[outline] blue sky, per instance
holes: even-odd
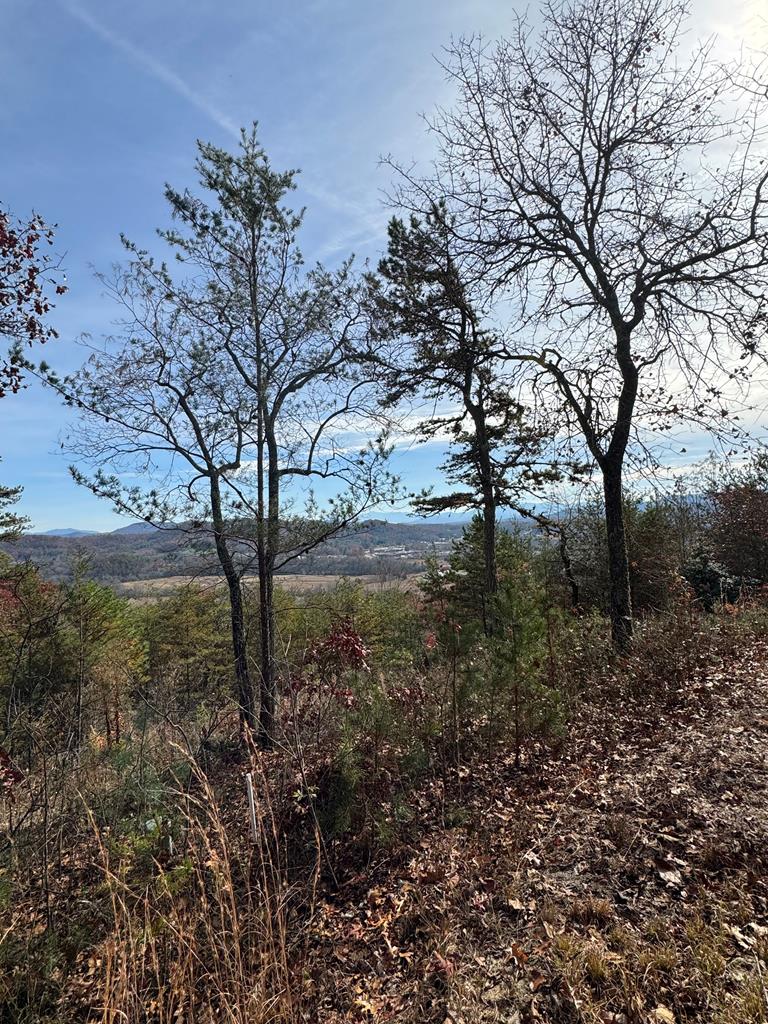
[[[261,138],[275,165],[302,168],[302,199],[309,206],[303,246],[308,255],[333,263],[351,251],[374,260],[381,247],[388,213],[380,197],[390,178],[377,159],[388,152],[404,160],[429,158],[429,146],[420,116],[451,95],[434,56],[452,35],[478,32],[493,37],[504,33],[515,5],[505,0],[244,0],[99,0],[3,0],[3,31],[0,40],[0,126],[3,148],[0,160],[0,201],[21,216],[34,209],[58,224],[57,249],[63,253],[71,291],[59,303],[54,322],[62,337],[44,355],[60,371],[72,370],[85,358],[75,339],[84,332],[97,337],[108,331],[114,310],[93,278],[93,268],[105,269],[120,256],[120,231],[142,245],[155,246],[154,229],[166,222],[162,184],[192,185],[196,137],[229,145],[240,126],[258,120]],[[25,486],[20,508],[41,531],[58,525],[104,530],[122,524],[107,506],[71,482],[59,445],[68,417],[53,396],[32,385],[23,395],[0,401],[0,475],[4,483]],[[725,10],[714,0],[698,0],[694,6],[701,31],[717,30],[730,45],[744,37],[764,0],[737,0]],[[434,447],[398,452],[396,467],[414,485],[434,481],[441,454]]]

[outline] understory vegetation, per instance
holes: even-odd
[[[629,502],[630,535],[645,556],[632,561],[639,632],[631,653],[615,655],[593,568],[601,563],[599,513],[588,504],[571,522],[572,566],[582,599],[575,608],[557,544],[543,536],[499,532],[496,633],[485,632],[481,521],[468,525],[447,564],[432,564],[416,590],[369,592],[350,579],[328,591],[276,595],[281,683],[279,739],[268,752],[240,741],[223,592],[187,586],[156,602],[130,603],[90,580],[81,564],[66,585],[46,584],[31,567],[5,565],[2,594],[3,808],[0,1004],[8,1021],[634,1021],[765,1022],[768,940],[765,879],[768,614],[762,600],[765,524],[753,522],[752,562],[732,563],[720,513],[757,502],[754,480],[701,499]],[[247,621],[257,614],[255,595],[248,593]]]
[[[0,214],[0,400],[38,381],[49,403],[61,406],[71,481],[132,522],[115,533],[78,540],[78,524],[30,539],[19,485],[0,485],[0,1024],[485,1024],[768,1024],[768,461],[764,433],[768,328],[768,56],[744,47],[736,61],[692,37],[688,0],[543,0],[534,16],[509,6],[505,36],[456,35],[441,55],[445,103],[425,119],[427,161],[384,159],[391,219],[379,238],[362,163],[325,184],[319,135],[338,164],[363,151],[335,137],[351,120],[332,106],[379,77],[373,61],[389,59],[400,11],[379,5],[369,48],[331,5],[311,3],[290,27],[325,23],[312,52],[336,34],[343,59],[293,82],[297,49],[273,77],[253,54],[290,36],[245,8],[207,33],[191,9],[171,55],[230,38],[270,85],[249,90],[234,64],[211,81],[202,67],[188,81],[155,56],[155,10],[142,31],[152,53],[71,2],[59,13],[134,69],[212,122],[220,142],[199,139],[191,174],[165,185],[166,223],[147,242],[145,210],[120,234],[121,260],[97,275],[99,300],[75,276],[84,364],[33,362],[68,291],[47,221]],[[126,158],[147,118],[125,117],[104,85],[120,142],[107,164],[97,117],[99,161],[31,160],[25,182],[78,180],[83,240],[105,254],[100,195],[136,197],[159,153],[140,168]],[[261,105],[280,84],[278,152],[303,144],[321,160],[309,179],[272,163],[254,121],[233,143],[225,83]],[[72,507],[52,461],[29,465],[50,514]],[[395,101],[427,77],[410,45]],[[77,45],[79,81],[99,84],[118,60],[89,65]],[[441,532],[385,520],[394,511],[437,521]],[[69,84],[51,108],[69,137]],[[18,77],[22,90],[48,63],[37,52]],[[324,238],[302,204],[307,195],[325,209]],[[369,124],[403,126],[363,99]],[[302,120],[289,102],[312,89]],[[362,261],[341,250],[353,238],[365,248]],[[449,4],[452,19],[482,5]]]

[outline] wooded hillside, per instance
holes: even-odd
[[[117,209],[126,231],[88,292],[79,255],[70,292],[57,251],[60,228],[0,208],[0,411],[24,409],[23,462],[10,431],[0,446],[18,478],[0,488],[0,1024],[768,1024],[768,455],[764,427],[768,353],[768,56],[745,46],[695,41],[701,11],[682,0],[545,0],[531,12],[493,3],[352,5],[343,0],[275,5],[102,5],[67,2],[44,13],[8,4],[8,22],[40,34],[65,21],[67,38],[45,57],[8,31],[5,122],[24,121],[3,152],[21,190],[48,187],[76,216],[89,257],[109,252],[100,224]],[[384,152],[409,135],[400,107],[425,74],[426,51],[405,27],[470,27],[446,38],[418,158],[384,158],[386,221],[361,199],[373,185],[345,165],[376,136]],[[31,533],[31,524],[94,501],[132,524],[111,534]],[[211,128],[184,164],[168,95]],[[266,108],[273,120],[238,130],[221,97]],[[79,102],[99,96],[88,148],[74,146]],[[45,83],[46,125],[26,111],[38,78]],[[126,104],[116,88],[129,70],[145,79]],[[26,157],[56,128],[55,160]],[[287,155],[299,147],[314,164],[304,180]],[[384,117],[384,90],[398,106],[396,127]],[[230,56],[212,73],[207,56],[223,47]],[[57,454],[40,454],[58,429]]]

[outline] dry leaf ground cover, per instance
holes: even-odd
[[[489,750],[481,735],[467,735],[458,764],[427,773],[396,797],[383,769],[366,798],[388,809],[377,833],[352,831],[321,840],[301,790],[313,790],[313,764],[288,770],[283,756],[253,753],[260,840],[250,845],[241,758],[220,755],[189,781],[183,796],[194,827],[168,852],[151,835],[128,840],[95,828],[51,838],[48,883],[35,866],[23,888],[24,863],[16,862],[17,879],[3,910],[0,955],[1,1020],[27,1022],[227,1022],[231,1024],[368,1021],[451,1024],[551,1022],[757,1024],[768,1019],[768,640],[741,632],[741,639],[700,660],[678,685],[645,673],[632,685],[627,665],[573,704],[568,730],[555,749],[538,749],[518,768],[502,742]]]
[[[761,640],[730,661],[713,664],[691,688],[619,701],[607,693],[603,703],[582,706],[562,754],[522,774],[502,758],[462,766],[448,787],[436,783],[419,795],[420,827],[412,846],[342,887],[316,924],[315,977],[318,1019],[465,1022],[638,1022],[707,1021],[737,1024],[768,1021],[768,646]]]

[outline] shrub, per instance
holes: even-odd
[[[715,607],[734,602],[738,599],[741,587],[740,580],[732,575],[723,565],[715,561],[705,550],[701,550],[686,563],[681,574],[690,585],[697,599],[705,610],[712,611]]]

